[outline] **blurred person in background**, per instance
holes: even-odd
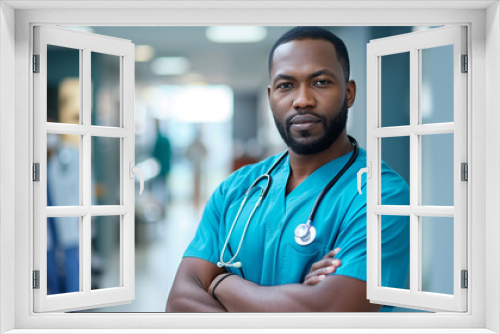
[[[79,217],[48,217],[47,222],[48,253],[47,258],[47,286],[49,294],[55,294],[80,291],[79,268],[79,246],[80,242]],[[49,134],[47,136],[47,206],[64,206],[79,205],[80,201],[79,148],[80,136]],[[79,124],[79,78],[67,78],[61,82],[56,91],[48,91],[57,95],[58,103],[53,106],[49,104],[49,108],[54,108],[56,118],[48,116],[48,122],[74,123]]]
[[[186,150],[186,156],[192,165],[193,171],[193,203],[196,210],[200,210],[204,201],[205,183],[204,174],[202,169],[205,164],[205,160],[207,155],[207,149],[203,143],[202,138],[202,127],[198,126],[196,129],[195,137]]]
[[[161,124],[159,119],[155,119],[156,129],[156,139],[152,155],[158,161],[160,168],[158,175],[154,178],[152,187],[155,198],[161,203],[159,203],[163,210],[162,217],[165,217],[169,197],[168,190],[168,176],[170,172],[172,152],[170,141],[162,130]]]

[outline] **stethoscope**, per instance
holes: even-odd
[[[220,260],[217,264],[218,268],[227,267],[241,268],[241,262],[233,262],[240,250],[249,224],[253,216],[269,191],[272,180],[270,174],[281,162],[287,155],[289,151],[285,151],[273,164],[266,173],[258,177],[251,185],[246,192],[243,200],[239,208],[226,239],[220,256]],[[324,188],[314,203],[312,210],[306,223],[303,223],[297,226],[294,231],[295,240],[297,244],[303,246],[311,244],[315,240],[317,233],[316,228],[311,225],[320,203],[325,195],[336,183],[340,178],[354,162],[357,158],[359,149],[356,141],[353,137],[348,136],[351,143],[354,147],[354,151],[349,160],[330,182]],[[228,262],[224,262],[223,256],[228,245],[230,237],[250,194],[262,180],[266,180],[266,186],[262,189],[259,197],[246,223],[237,249],[235,254]]]

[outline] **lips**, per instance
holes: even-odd
[[[289,123],[291,128],[298,131],[305,131],[310,129],[314,127],[321,122],[321,120],[313,116],[309,115],[296,115],[291,119]]]

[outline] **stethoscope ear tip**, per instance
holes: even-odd
[[[241,268],[242,265],[241,262],[237,262],[233,264],[229,263],[217,262],[217,266],[220,268],[224,267],[228,267]]]

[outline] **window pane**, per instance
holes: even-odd
[[[422,183],[422,188],[421,201],[422,205],[447,206],[454,206],[454,169],[454,154],[453,150],[454,146],[454,134],[439,134],[437,135],[426,135],[421,137],[421,151],[422,163],[421,167]]]
[[[91,284],[92,289],[101,289],[121,286],[120,281],[120,226],[121,228],[120,216],[94,216],[92,219],[92,243],[93,241],[91,266],[92,266]]]
[[[120,127],[120,57],[96,52],[91,52],[91,75],[93,87],[92,112],[92,125]]]
[[[454,219],[451,217],[421,217],[421,233],[422,237],[421,244],[422,245],[421,252],[422,260],[421,264],[422,268],[422,291],[449,294],[453,294],[453,283],[454,261],[453,253],[454,249]]]
[[[47,45],[47,121],[72,124],[80,124],[80,85],[79,81],[80,61],[80,50],[52,45]]]
[[[395,197],[390,195],[394,193],[394,187],[398,187],[401,185],[394,182],[396,179],[391,171],[391,169],[402,177],[409,187],[410,183],[410,140],[408,136],[403,137],[398,137],[382,138],[381,141],[382,172],[381,179],[381,188],[382,194],[381,205],[409,205],[409,195],[406,202],[397,202],[392,199]]]
[[[80,205],[80,154],[79,150],[80,144],[80,136],[74,135],[47,134],[47,206],[76,206]]]
[[[381,266],[381,286],[402,289],[409,289],[409,272],[410,250],[410,216],[381,216],[381,240],[382,244],[381,249],[382,253]]]
[[[92,137],[92,187],[94,196],[92,198],[92,205],[120,205],[120,163],[121,159],[120,152],[120,144],[121,140],[118,138],[96,137]]]
[[[432,123],[449,122],[453,122],[454,118],[454,81],[453,68],[454,64],[453,59],[453,45],[439,47],[421,50],[421,64],[422,68],[421,87],[421,115],[423,124]]]
[[[410,125],[410,52],[381,56],[381,127]]]
[[[81,291],[80,288],[80,271],[79,267],[80,239],[80,217],[47,217],[47,294],[50,295]]]

